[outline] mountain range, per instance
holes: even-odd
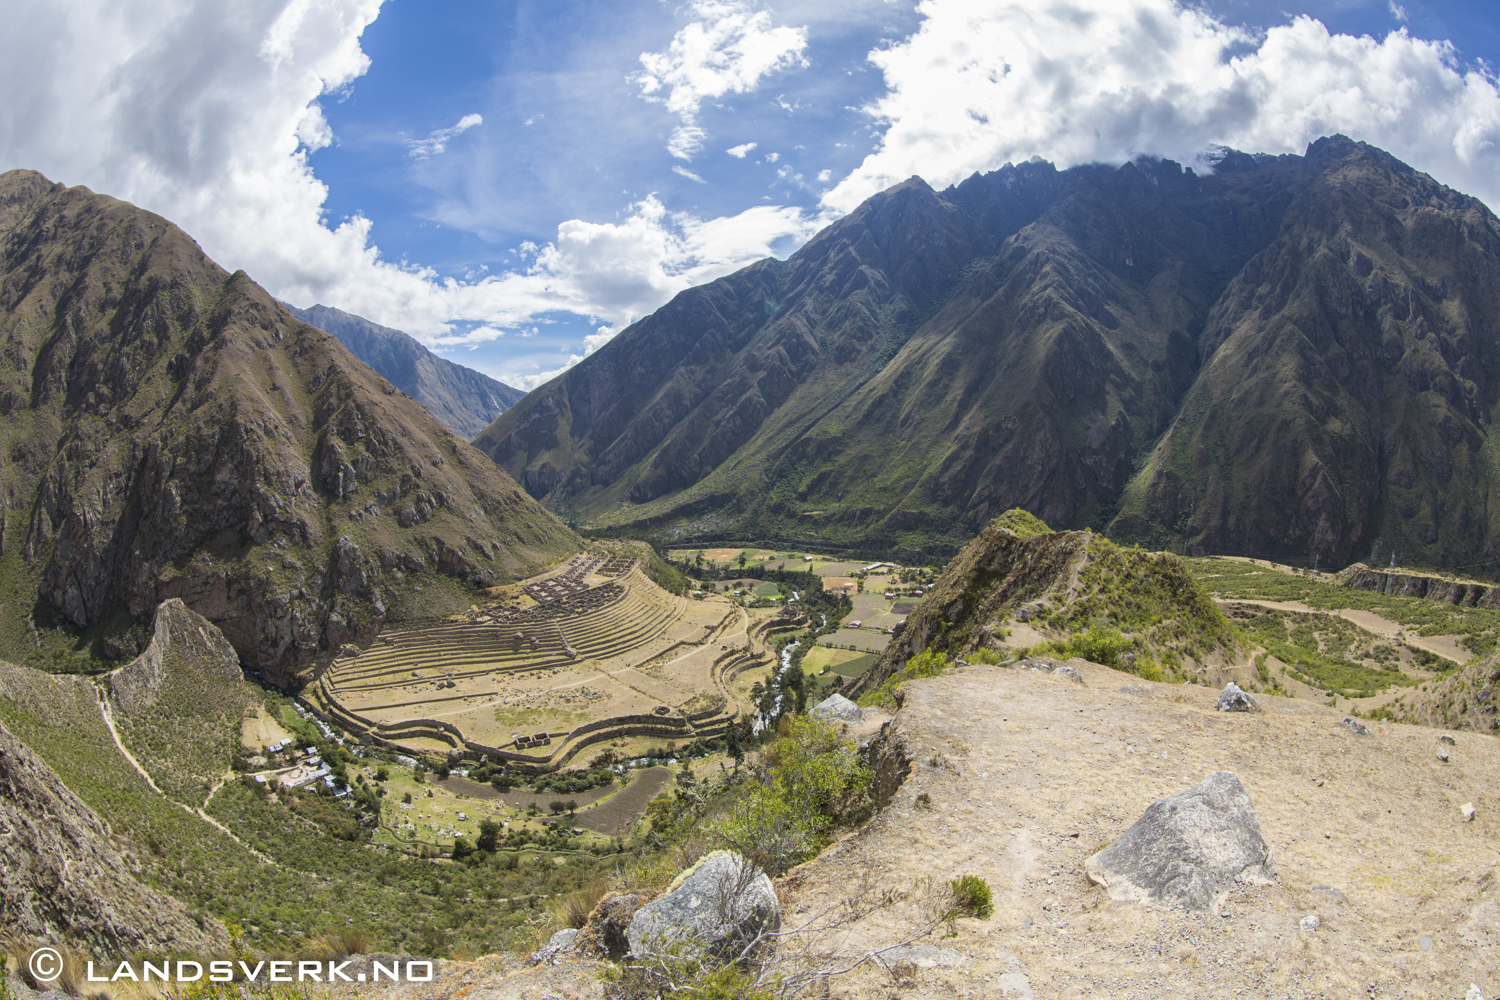
[[[1058,170],[1043,161],[1007,166],[938,192],[916,177],[871,198],[784,261],[769,259],[683,293],[505,412],[473,442],[551,509],[591,530],[646,532],[667,543],[724,540],[811,541],[868,551],[947,556],[1004,509],[1020,506],[1059,528],[1094,528],[1157,547],[1345,563],[1398,552],[1403,563],[1493,566],[1500,504],[1492,504],[1490,427],[1500,388],[1500,223],[1482,202],[1449,189],[1376,148],[1336,135],[1313,143],[1302,157],[1218,152],[1203,173],[1163,159]]]
[[[577,550],[581,541],[496,467],[330,336],[300,321],[243,273],[220,269],[184,232],[159,216],[84,188],[54,184],[33,170],[0,173],[0,549],[0,658],[66,669],[97,669],[95,656],[120,659],[143,649],[157,604],[174,596],[220,627],[247,668],[282,686],[296,686],[305,671],[349,641],[369,641],[388,618],[446,613],[468,607],[475,589],[534,572]]]
[[[307,309],[287,306],[295,317],[335,337],[356,356],[400,390],[423,404],[434,417],[459,436],[469,440],[485,428],[526,393],[474,370],[439,357],[410,335],[346,312],[319,304]]]

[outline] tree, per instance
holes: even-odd
[[[741,739],[740,727],[737,721],[733,721],[729,724],[726,734],[727,752],[734,761],[736,772],[740,766],[745,755]]]
[[[451,854],[452,860],[459,861],[465,859],[474,853],[474,849],[464,837],[457,837],[454,842]]]
[[[378,768],[375,774],[376,781],[383,782],[389,780],[390,774],[389,769],[383,766]]]
[[[747,554],[742,550],[739,555],[738,560],[738,564],[742,571],[747,563]]]
[[[491,854],[496,851],[500,834],[502,828],[498,822],[490,819],[480,821],[479,828],[480,832],[476,842],[477,849]]]
[[[548,805],[549,811],[554,815],[560,815],[567,807],[567,803],[561,800],[553,800]]]
[[[570,816],[576,815],[577,804],[576,800],[568,800],[566,803],[566,809]]]

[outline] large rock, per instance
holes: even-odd
[[[1200,910],[1214,909],[1231,887],[1237,884],[1266,885],[1275,881],[1277,873],[1249,796],[1235,774],[1220,770],[1192,789],[1154,802],[1120,838],[1084,862],[1089,879],[1107,889],[1113,900],[1142,902]]]
[[[864,722],[866,718],[865,712],[854,702],[840,694],[834,693],[814,707],[811,713],[812,716],[829,720],[855,723]]]
[[[1248,694],[1231,681],[1227,683],[1220,695],[1216,706],[1217,710],[1223,712],[1246,712],[1253,711],[1256,707],[1256,701]]]
[[[627,934],[631,952],[637,955],[661,953],[680,947],[682,953],[734,956],[761,935],[780,928],[780,909],[774,887],[764,872],[738,854],[717,850],[677,877],[668,894],[639,909],[630,923]]]

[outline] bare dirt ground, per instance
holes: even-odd
[[[241,725],[241,742],[244,747],[260,752],[267,747],[292,737],[290,733],[267,713],[264,706],[259,706],[255,716],[244,720]]]
[[[1500,890],[1495,883],[1500,854],[1500,741],[1471,733],[1451,733],[1458,745],[1444,748],[1438,730],[1378,722],[1362,738],[1340,724],[1341,713],[1300,700],[1262,698],[1257,714],[1217,713],[1214,689],[1158,684],[1077,660],[1086,684],[1033,672],[976,666],[906,685],[906,701],[890,728],[911,754],[913,773],[871,825],[782,880],[789,925],[842,896],[867,872],[881,888],[909,890],[917,879],[979,875],[994,887],[995,915],[957,921],[956,936],[928,942],[956,953],[957,967],[921,969],[907,986],[877,967],[837,981],[832,995],[846,997],[1263,997],[1460,998],[1476,983],[1486,998],[1500,993]],[[1084,860],[1122,834],[1153,800],[1189,788],[1220,769],[1234,771],[1248,789],[1281,877],[1275,886],[1239,889],[1214,913],[1190,914],[1112,902],[1081,874]],[[845,948],[851,954],[900,941],[920,919],[908,903],[855,925]],[[1298,923],[1314,913],[1322,923],[1310,932]],[[1478,812],[1466,823],[1459,808],[1470,802]]]

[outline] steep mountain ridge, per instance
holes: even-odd
[[[388,615],[435,613],[467,606],[466,587],[500,582],[534,571],[577,549],[579,540],[506,476],[329,336],[299,321],[242,273],[224,273],[183,232],[160,217],[80,187],[54,185],[32,170],[0,174],[0,477],[0,653],[24,658],[39,641],[28,621],[59,626],[117,656],[132,655],[146,644],[145,617],[173,596],[220,626],[246,666],[286,685],[328,651],[373,634]]]
[[[1499,517],[1489,441],[1500,381],[1500,221],[1478,200],[1450,190],[1378,149],[1337,137],[1313,144],[1306,159],[1313,177],[1290,207],[1275,241],[1252,259],[1227,287],[1199,341],[1205,365],[1171,427],[1131,486],[1114,530],[1143,540],[1185,542],[1190,551],[1321,558],[1334,565],[1400,551],[1404,564],[1493,569]]]
[[[1396,547],[1410,563],[1457,566],[1495,559],[1487,428],[1500,391],[1494,331],[1500,327],[1500,223],[1480,202],[1447,189],[1375,148],[1338,136],[1315,141],[1303,157],[1218,153],[1214,172],[1201,175],[1165,160],[1058,170],[1037,161],[976,176],[939,194],[916,177],[871,199],[783,262],[769,260],[683,294],[502,416],[474,442],[551,508],[595,530],[647,530],[667,542],[806,538],[859,550],[948,556],[1000,511],[1019,505],[1060,526],[1097,528],[1156,547],[1323,559],[1334,566]]]
[[[795,537],[813,531],[826,541],[870,548],[904,544],[954,550],[999,511],[1018,504],[1060,523],[1103,523],[1144,452],[1172,417],[1197,368],[1194,342],[1221,287],[1273,234],[1301,176],[1299,158],[1229,156],[1213,176],[1200,177],[1168,161],[1056,171],[1049,163],[1013,165],[937,194],[917,177],[876,196],[785,261],[766,261],[681,295],[499,419],[474,442],[554,509],[597,527],[658,527],[669,537]]]
[[[524,391],[511,387],[479,372],[436,355],[410,335],[338,309],[318,304],[306,309],[287,305],[296,318],[337,338],[350,351],[403,392],[421,402],[434,417],[459,436],[468,440],[484,430],[498,415],[525,395]]]

